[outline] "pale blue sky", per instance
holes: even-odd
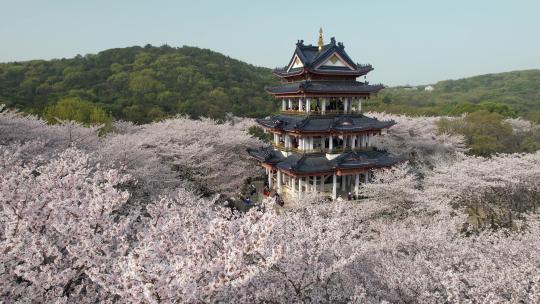
[[[349,54],[356,62],[374,64],[375,70],[367,78],[372,82],[381,82],[388,85],[433,83],[439,80],[460,78],[480,74],[523,69],[540,68],[540,0],[501,1],[497,0],[409,1],[329,1],[233,1],[188,1],[86,0],[14,1],[0,0],[0,62],[68,57],[78,54],[95,53],[109,48],[148,44],[179,46],[188,45],[211,49],[258,66],[273,67],[286,65],[294,49],[297,39],[304,39],[306,43],[316,44],[319,26],[324,27],[326,43],[332,35],[344,43]]]

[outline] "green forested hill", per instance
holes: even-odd
[[[99,53],[66,59],[37,60],[22,62],[0,63],[0,102],[21,110],[42,115],[50,120],[54,117],[78,119],[103,122],[112,118],[128,120],[142,123],[180,113],[188,114],[193,117],[204,116],[223,118],[228,111],[239,116],[255,117],[267,115],[277,110],[277,103],[264,92],[264,87],[278,81],[268,68],[256,67],[209,50],[192,47],[175,48],[167,46],[156,47],[148,45],[105,50]],[[424,85],[413,88],[387,88],[365,105],[366,109],[413,115],[457,115],[483,110],[509,116],[519,116],[540,121],[540,70],[527,70],[477,76],[463,79],[441,81],[433,85],[434,90],[430,92],[424,91]],[[74,109],[83,109],[73,115]]]
[[[521,116],[536,119],[540,119],[540,70],[526,70],[494,74],[490,74],[455,80],[447,80],[438,82],[433,86],[434,90],[430,92],[424,90],[425,86],[419,86],[415,88],[387,88],[369,103],[373,110],[385,110],[391,112],[424,115],[459,115],[466,112],[473,112],[479,110],[486,110],[499,113],[506,116]]]
[[[187,113],[193,117],[202,116],[221,118],[228,112],[241,116],[260,116],[276,110],[276,103],[264,92],[264,86],[276,81],[272,75],[270,69],[253,66],[209,50],[192,47],[175,48],[167,46],[155,47],[148,45],[144,47],[131,47],[106,50],[100,53],[66,59],[38,60],[0,64],[0,103],[29,112],[40,114],[58,111],[50,107],[61,100],[68,99],[69,106],[81,104],[86,108],[88,104],[95,105],[100,112],[110,113],[114,118],[142,122],[146,122],[179,113]]]

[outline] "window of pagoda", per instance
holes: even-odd
[[[333,154],[352,151],[359,151],[364,150],[370,147],[372,135],[371,133],[346,133],[342,134],[320,135],[315,136],[303,135],[298,136],[286,135],[284,147],[290,150],[296,150],[305,153],[328,153]]]
[[[358,198],[360,194],[360,189],[361,185],[369,183],[371,173],[369,172],[359,172],[348,174],[332,174],[331,179],[332,199],[337,199],[338,197],[347,198],[348,193],[352,194]]]
[[[362,103],[365,98],[363,97],[359,97],[361,98],[356,98],[353,100],[353,104],[354,108],[353,111],[357,113],[362,113]]]
[[[273,145],[277,147],[285,147],[286,141],[287,139],[285,135],[284,134],[274,133],[273,134],[274,138],[273,141]]]
[[[301,109],[304,108],[304,101],[300,98],[294,98],[290,97],[292,98],[282,98],[281,102],[282,104],[281,110],[284,112],[301,112]]]

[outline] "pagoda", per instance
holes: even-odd
[[[337,43],[332,36],[329,44],[324,44],[321,29],[317,46],[305,45],[301,39],[296,44],[296,48],[287,66],[274,70],[274,74],[281,78],[281,85],[267,88],[268,93],[281,101],[281,113],[274,116],[255,120],[265,131],[273,135],[272,146],[255,149],[248,149],[248,153],[260,162],[266,170],[269,187],[287,199],[292,197],[299,198],[307,192],[318,192],[333,198],[352,196],[358,197],[361,183],[368,183],[372,169],[390,167],[399,161],[385,152],[372,147],[372,138],[393,125],[395,121],[381,121],[363,115],[361,102],[385,87],[380,84],[373,85],[365,81],[365,75],[374,69],[371,65],[354,63],[345,51],[344,43]],[[364,81],[356,81],[360,76],[364,76]]]

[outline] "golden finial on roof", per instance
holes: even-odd
[[[324,43],[323,42],[323,31],[322,26],[319,31],[318,48],[319,51],[321,51]]]

